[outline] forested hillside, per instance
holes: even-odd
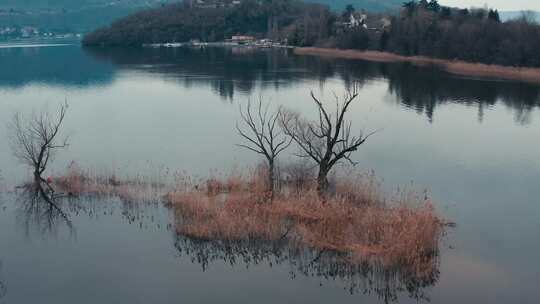
[[[114,20],[128,15],[137,11],[178,1],[176,0],[0,0],[0,33],[2,28],[19,27],[34,27],[38,29],[42,32],[46,31],[59,32],[87,32],[108,24]]]
[[[275,39],[289,38],[297,44],[302,45],[311,45],[328,37],[330,28],[334,17],[327,6],[293,0],[277,0],[269,1],[245,0],[239,5],[233,7],[205,8],[192,7],[188,5],[179,4],[143,11],[122,19],[114,23],[109,27],[102,28],[86,36],[84,42],[86,44],[123,45],[137,45],[164,42],[184,42],[193,39],[198,39],[204,41],[221,41],[239,33],[248,34],[260,37],[269,37]]]
[[[350,24],[351,13],[361,17],[364,13],[355,12],[354,8],[348,7],[346,11],[337,13],[323,5],[306,3],[295,0],[245,0],[239,5],[208,8],[179,4],[143,11],[117,21],[110,26],[102,28],[86,36],[83,42],[88,45],[122,45],[139,46],[144,44],[188,41],[194,39],[211,42],[223,40],[239,33],[286,42],[295,46],[316,46],[363,50],[370,49],[412,56],[419,55],[446,59],[516,66],[540,66],[540,26],[526,16],[503,23],[497,10],[491,9],[459,9],[442,6],[435,0],[410,1],[404,4],[396,15],[369,13],[367,23]]]
[[[29,26],[38,28],[42,31],[65,32],[88,32],[108,24],[117,19],[138,11],[167,4],[179,4],[184,0],[0,0],[0,28]],[[306,2],[325,4],[335,11],[342,11],[349,3],[358,9],[365,9],[371,11],[395,11],[400,7],[402,0],[306,0]],[[205,0],[209,2],[214,0]]]
[[[49,9],[56,9],[60,8],[71,9],[77,9],[95,6],[106,6],[118,5],[139,7],[154,2],[181,2],[182,0],[103,0],[2,0],[0,3],[0,8],[9,8],[31,10],[48,8]],[[403,0],[309,0],[306,2],[313,2],[327,5],[333,9],[341,10],[351,3],[353,5],[358,9],[364,8],[373,11],[392,9],[398,8],[401,4]]]
[[[384,35],[380,42],[381,49],[409,56],[420,55],[448,59],[455,59],[492,64],[540,67],[540,26],[532,20],[525,13],[523,17],[503,23],[497,10],[491,9],[455,9],[439,5],[436,0],[422,0],[418,2],[412,1],[405,3],[400,15],[393,18],[390,31]]]
[[[58,9],[83,9],[93,7],[116,6],[125,6],[129,7],[132,6],[139,7],[158,2],[173,2],[166,0],[2,0],[0,3],[0,8],[7,8],[27,10]]]

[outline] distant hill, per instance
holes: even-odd
[[[0,0],[0,27],[11,26],[34,26],[45,30],[79,32],[88,32],[108,24],[117,19],[143,9],[183,1],[181,0]],[[352,4],[357,10],[363,9],[376,12],[390,12],[398,10],[405,0],[304,0],[305,2],[320,3],[328,6],[335,11],[342,11],[348,4]],[[518,11],[501,11],[500,16],[503,21],[518,18],[522,13]],[[540,22],[540,14],[536,13],[536,20]]]
[[[0,3],[0,8],[10,8],[22,10],[66,9],[76,9],[80,10],[92,7],[121,6],[128,7],[138,7],[151,5],[157,2],[171,2],[173,1],[150,0],[2,0]]]
[[[0,8],[8,8],[29,10],[44,9],[82,9],[90,7],[118,6],[131,7],[137,7],[153,5],[157,2],[181,2],[181,0],[0,0]],[[306,0],[306,2],[312,2],[324,4],[329,6],[333,9],[340,10],[344,9],[348,4],[352,4],[358,9],[363,9],[375,11],[392,10],[400,6],[404,0]]]
[[[0,28],[11,26],[33,26],[45,31],[64,32],[80,32],[85,33],[109,24],[115,20],[141,10],[166,4],[182,2],[182,0],[0,0]],[[404,0],[304,0],[308,2],[326,4],[334,10],[341,11],[350,3],[358,9],[365,9],[369,11],[390,11],[400,7]]]
[[[166,4],[179,1],[175,0],[0,0],[0,28],[13,26],[17,27],[26,26],[36,27],[43,31],[66,32],[88,32],[102,26],[110,24],[114,20],[128,15],[136,11]]]

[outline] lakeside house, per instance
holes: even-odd
[[[21,28],[20,33],[21,31],[21,36],[24,38],[28,38],[33,36],[37,36],[41,33],[40,32],[37,28],[29,26],[24,26],[26,27]]]
[[[361,12],[354,12],[349,15],[348,21],[341,23],[342,27],[351,29],[360,28],[360,27],[370,31],[382,31],[390,28],[391,24],[391,19],[387,16],[383,16],[376,14],[369,15],[363,11]]]
[[[367,23],[366,25],[367,19],[367,14],[359,14],[351,13],[349,18],[349,22],[345,22],[344,25],[350,28],[352,28],[363,27],[367,29]]]

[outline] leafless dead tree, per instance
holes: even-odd
[[[280,123],[285,133],[291,137],[300,148],[301,152],[296,156],[312,159],[318,165],[317,190],[321,197],[327,193],[329,186],[328,175],[332,168],[342,160],[346,160],[353,164],[356,164],[350,159],[351,154],[359,148],[374,132],[364,136],[362,132],[357,136],[351,135],[351,122],[344,118],[351,104],[359,95],[357,86],[353,86],[352,88],[347,90],[342,98],[334,94],[336,108],[334,113],[329,112],[321,100],[311,92],[311,97],[317,107],[319,116],[318,120],[314,121],[309,121],[304,119],[297,113],[289,111],[281,111]]]
[[[38,114],[34,113],[29,117],[25,117],[20,113],[16,113],[8,125],[8,129],[10,133],[10,141],[14,156],[23,164],[28,165],[33,171],[34,180],[36,183],[47,182],[42,176],[55,153],[59,149],[67,147],[67,136],[62,140],[58,140],[58,136],[66,115],[68,107],[68,103],[63,103],[59,108],[58,113],[54,115],[47,111],[42,111]]]
[[[260,97],[254,114],[252,107],[251,99],[248,103],[245,112],[240,106],[240,114],[246,130],[244,130],[237,124],[236,128],[241,137],[246,140],[246,144],[239,144],[239,146],[259,154],[263,155],[266,159],[268,167],[268,183],[269,191],[272,197],[274,196],[275,174],[275,165],[278,155],[291,145],[292,139],[287,137],[279,126],[278,120],[281,115],[281,108],[272,112],[269,111],[270,102],[265,105]]]

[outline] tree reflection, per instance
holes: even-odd
[[[75,230],[69,215],[66,209],[72,211],[80,209],[79,204],[63,204],[68,198],[62,195],[53,194],[50,190],[44,188],[43,184],[37,183],[32,183],[19,188],[16,199],[17,213],[17,218],[24,228],[25,233],[29,236],[32,232],[36,232],[45,235],[49,234],[54,235],[58,233],[61,229],[66,229],[70,234],[74,234]]]
[[[401,105],[427,117],[428,121],[433,122],[437,108],[446,104],[458,104],[478,107],[478,119],[481,123],[485,114],[485,109],[499,103],[513,110],[516,123],[525,124],[530,123],[530,114],[533,109],[540,107],[540,85],[508,81],[481,80],[451,75],[432,66],[419,67],[408,63],[381,63],[357,60],[323,58],[312,56],[298,56],[286,50],[268,50],[237,48],[219,48],[212,47],[203,49],[183,48],[170,48],[114,49],[90,48],[85,50],[100,61],[110,62],[122,68],[162,75],[165,79],[176,81],[185,87],[197,85],[207,85],[218,95],[224,99],[232,101],[237,94],[250,95],[256,89],[278,89],[291,86],[307,80],[318,81],[323,88],[328,79],[340,79],[346,86],[353,83],[367,84],[375,80],[386,80],[389,91]]]
[[[530,112],[536,108],[540,107],[540,86],[518,82],[502,81],[473,80],[463,77],[456,77],[440,71],[435,68],[417,67],[410,64],[389,65],[385,72],[385,76],[389,82],[389,90],[396,98],[397,102],[419,113],[426,115],[431,123],[434,119],[436,108],[445,104],[459,104],[469,106],[474,106],[478,108],[478,121],[482,122],[485,114],[484,110],[499,103],[514,111],[516,123],[525,124],[530,122]]]
[[[208,269],[211,264],[223,262],[233,266],[241,263],[247,267],[254,265],[266,264],[270,267],[275,265],[288,264],[290,268],[290,276],[293,280],[299,275],[309,277],[316,277],[328,281],[340,280],[344,285],[346,290],[352,294],[363,294],[374,295],[382,302],[386,303],[397,302],[402,293],[413,299],[430,301],[425,289],[436,284],[439,278],[439,255],[435,254],[414,265],[402,265],[398,267],[387,267],[376,261],[352,262],[347,255],[329,251],[321,251],[291,246],[287,240],[272,242],[251,240],[247,241],[220,241],[195,239],[176,234],[175,241],[175,246],[179,254],[190,258],[193,263],[200,264],[204,272]]]

